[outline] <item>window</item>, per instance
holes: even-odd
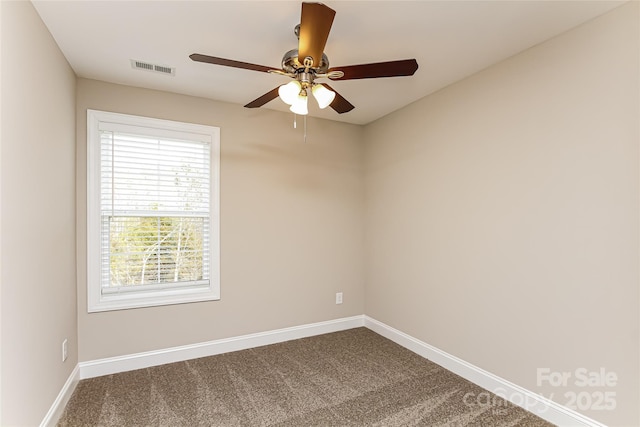
[[[88,311],[92,312],[219,299],[219,128],[92,110],[87,111],[88,166],[87,171],[87,201]]]

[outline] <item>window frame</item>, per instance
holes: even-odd
[[[212,126],[188,123],[117,113],[87,109],[87,309],[88,313],[216,300],[220,299],[220,128]],[[101,141],[100,134],[101,125],[106,126],[133,128],[137,130],[147,130],[141,135],[156,136],[182,135],[186,140],[203,141],[210,143],[210,200],[209,273],[209,285],[188,287],[178,285],[152,290],[148,289],[135,292],[109,293],[103,295],[101,280],[101,234],[100,187],[101,183],[100,150]]]

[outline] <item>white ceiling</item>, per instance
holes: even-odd
[[[193,52],[279,68],[283,53],[298,46],[292,29],[299,23],[301,1],[49,1],[32,2],[77,75],[81,77],[214,99],[243,105],[272,89],[288,81],[288,77],[194,62],[187,57]],[[368,123],[467,76],[559,34],[620,5],[623,1],[325,1],[337,12],[325,51],[332,67],[411,58],[417,58],[419,68],[415,76],[331,82],[332,87],[357,107],[351,112],[339,115],[329,108],[320,111],[313,101],[309,102],[310,115],[357,124]],[[174,77],[132,69],[130,59],[139,60],[177,68]],[[285,104],[276,99],[261,108],[288,111]]]

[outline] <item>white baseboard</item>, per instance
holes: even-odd
[[[364,326],[364,315],[350,317],[304,325],[246,335],[165,349],[79,363],[80,379],[89,378],[150,367],[160,365],[257,347],[297,339]]]
[[[432,346],[365,315],[364,326],[421,356],[468,380],[504,398],[547,421],[559,426],[592,427],[605,427],[604,425],[575,411],[521,387]]]
[[[508,381],[365,315],[351,317],[281,329],[159,350],[78,363],[40,426],[46,427],[55,425],[80,379],[88,378],[128,371],[251,348],[364,326],[417,354],[490,391],[558,426],[595,427],[606,427],[598,422]]]
[[[76,365],[56,398],[54,402],[41,423],[39,427],[52,427],[56,425],[75,389],[80,379],[79,369],[78,365]]]

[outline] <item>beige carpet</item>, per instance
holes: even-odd
[[[350,330],[220,355],[84,380],[79,383],[60,421],[59,426],[403,426],[550,426],[545,421],[497,397],[487,404],[486,396],[477,398],[484,390],[365,328]]]

